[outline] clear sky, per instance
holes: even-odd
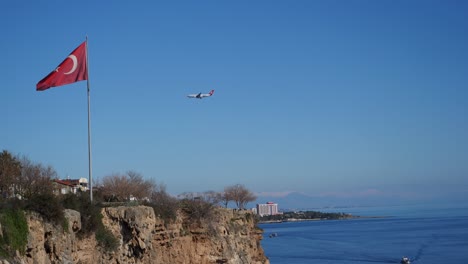
[[[248,1],[58,1],[5,1],[0,4],[1,51],[0,148],[55,168],[60,177],[88,177],[87,132],[87,99],[85,81],[40,92],[35,91],[35,84],[50,72],[89,36],[89,74],[91,89],[91,119],[93,175],[97,179],[113,173],[133,170],[166,185],[169,192],[175,194],[187,191],[221,191],[225,186],[239,183],[258,193],[278,193],[297,192],[345,197],[396,194],[410,191],[417,195],[468,194],[468,1],[375,1],[371,0],[313,1]],[[216,89],[214,96],[200,100],[186,98],[189,93],[207,92]]]

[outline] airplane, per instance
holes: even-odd
[[[205,97],[209,97],[213,95],[214,94],[214,90],[212,90],[207,94],[200,93],[196,94],[190,94],[186,96],[189,98],[194,98],[203,99]]]

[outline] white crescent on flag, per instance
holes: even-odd
[[[69,72],[63,73],[67,75],[72,73],[76,70],[78,63],[77,59],[75,55],[69,55],[68,58],[71,58],[73,62],[73,66],[71,70]]]

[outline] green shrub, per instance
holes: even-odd
[[[80,212],[81,218],[81,229],[78,235],[82,237],[92,235],[90,234],[95,233],[95,237],[98,243],[104,250],[109,251],[113,251],[117,249],[119,242],[109,230],[103,225],[102,220],[101,207],[99,204],[91,202],[90,198],[87,193],[83,193],[71,194],[62,195],[62,203],[64,208],[69,209],[75,210]]]
[[[251,222],[253,218],[252,214],[250,213],[246,213],[245,216],[245,218],[247,222]]]
[[[2,255],[5,257],[9,255],[12,256],[17,249],[21,254],[24,254],[27,243],[28,229],[26,218],[23,211],[19,208],[8,208],[2,210],[0,214],[0,221],[1,223],[3,236],[0,236],[0,256]]]
[[[199,223],[203,221],[200,220],[204,220],[203,222],[210,222],[214,217],[214,205],[211,203],[201,200],[184,199],[180,201],[180,207],[183,212],[188,216],[188,220],[193,221],[199,222]]]
[[[64,215],[63,208],[58,197],[51,193],[42,193],[34,196],[27,200],[25,209],[28,210],[34,211],[38,213],[46,220],[56,224],[62,224],[64,220]]]
[[[103,225],[102,223],[102,219],[101,208],[97,206],[92,204],[91,202],[89,202],[82,204],[82,207],[80,208],[81,218],[81,232],[86,233],[84,234],[89,234],[96,231],[99,227]]]
[[[98,228],[95,234],[95,237],[99,245],[107,251],[109,252],[111,251],[115,251],[119,245],[119,241],[115,237],[110,230],[109,230],[102,225],[100,228]]]
[[[81,203],[81,193],[77,194],[71,193],[71,192],[61,196],[61,200],[62,206],[66,209],[70,209],[78,211],[80,211]]]
[[[164,185],[159,185],[157,189],[155,189],[151,195],[150,201],[144,204],[151,207],[154,209],[155,215],[162,219],[166,225],[170,222],[172,222],[176,220],[179,207],[179,200],[169,195],[166,191]]]
[[[81,218],[81,229],[78,235],[85,236],[97,231],[100,226],[102,226],[102,222],[101,207],[96,204],[91,202],[89,197],[87,193],[82,193],[72,194],[70,193],[62,196],[62,203],[64,208],[69,209],[75,210],[80,212]]]
[[[162,199],[160,199],[150,202],[144,205],[146,205],[152,207],[155,213],[155,215],[162,219],[165,223],[166,224],[175,221],[177,217],[177,213],[179,205],[178,204],[178,200],[175,198],[169,197],[165,197]]]
[[[65,216],[62,222],[62,227],[64,234],[65,232],[68,233],[69,231],[69,222],[67,218],[66,220]]]

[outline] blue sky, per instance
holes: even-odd
[[[60,177],[88,177],[86,81],[38,92],[34,91],[36,83],[51,71],[89,36],[89,75],[91,87],[91,115],[93,175],[98,178],[117,172],[133,170],[166,185],[169,192],[175,194],[187,191],[222,190],[224,186],[240,183],[255,192],[272,195],[292,192],[350,198],[369,194],[370,199],[379,195],[398,194],[460,196],[468,193],[468,3],[464,1],[303,1],[82,1],[71,3],[60,1],[7,1],[1,4],[0,28],[2,32],[0,70],[2,79],[0,147],[16,154],[27,155],[31,160],[54,166]],[[188,99],[184,95],[216,89],[214,97],[201,100]]]

